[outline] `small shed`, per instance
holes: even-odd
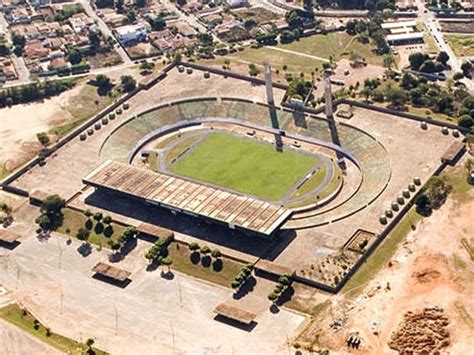
[[[443,155],[441,159],[442,163],[448,164],[452,165],[459,157],[463,152],[465,149],[465,144],[461,142],[457,141],[451,144],[451,145]]]
[[[346,104],[342,104],[338,106],[338,109],[336,113],[336,116],[347,119],[349,119],[353,117],[353,110],[352,106]]]
[[[125,270],[109,265],[105,263],[99,262],[92,269],[93,272],[111,279],[115,280],[119,282],[126,282],[130,276],[132,274],[131,273]]]
[[[242,324],[249,326],[253,324],[256,317],[256,314],[242,309],[233,305],[227,303],[222,303],[215,307],[214,312],[219,316],[221,316],[231,320],[236,321]]]
[[[38,189],[34,189],[29,195],[29,198],[30,204],[38,206],[40,206],[45,199],[49,196],[49,194],[42,190]]]
[[[171,230],[164,228],[151,224],[143,222],[138,225],[137,230],[141,233],[146,234],[153,237],[160,238],[173,239],[174,237],[174,232]]]
[[[0,228],[0,245],[3,244],[4,244],[8,246],[12,246],[18,243],[19,236],[16,234],[6,229]]]

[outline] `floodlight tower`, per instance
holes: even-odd
[[[325,103],[325,112],[328,119],[333,120],[333,111],[332,90],[330,78],[330,77],[332,73],[330,69],[326,69],[323,75],[324,81]]]
[[[274,107],[273,85],[272,80],[272,74],[270,65],[266,62],[264,62],[264,70],[266,86],[267,104]]]
[[[325,112],[329,123],[329,127],[331,135],[332,141],[335,145],[341,146],[339,137],[337,129],[337,125],[334,118],[333,107],[333,103],[331,83],[330,77],[332,73],[330,69],[326,69],[323,74],[324,83],[325,107]],[[337,159],[337,163],[340,167],[345,174],[347,168],[344,160],[344,156],[340,153],[336,152]]]

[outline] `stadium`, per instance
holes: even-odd
[[[450,129],[428,122],[406,117],[356,102],[338,100],[316,110],[293,106],[286,101],[286,85],[257,78],[248,77],[188,63],[172,65],[127,97],[108,108],[61,143],[42,165],[33,165],[8,182],[8,188],[30,193],[34,190],[64,195],[72,208],[83,210],[90,208],[104,210],[123,223],[136,226],[143,222],[173,230],[185,243],[204,240],[223,249],[228,256],[267,269],[271,274],[283,269],[293,274],[298,281],[334,292],[338,290],[398,222],[410,207],[422,184],[446,165],[440,158],[461,139]],[[354,113],[347,118],[332,114],[345,105]],[[325,93],[332,97],[330,84]]]

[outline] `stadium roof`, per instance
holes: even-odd
[[[144,168],[108,160],[102,164],[82,180],[85,184],[143,199],[147,202],[190,215],[203,217],[227,224],[231,228],[242,229],[265,235],[271,235],[291,215],[291,211],[279,205],[257,199],[253,197],[243,195],[200,183],[162,173],[158,173]]]
[[[406,21],[388,22],[382,23],[381,26],[384,29],[390,29],[408,27],[416,27],[417,23],[415,20],[408,20],[410,21]]]
[[[424,38],[424,34],[421,32],[417,32],[413,33],[395,34],[385,36],[386,37],[387,41],[391,42],[394,41],[413,40],[418,39],[422,39]]]

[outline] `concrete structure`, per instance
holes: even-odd
[[[120,43],[124,44],[132,42],[140,41],[146,38],[147,32],[146,28],[139,24],[135,25],[129,25],[120,27],[116,29],[117,34],[117,38]]]
[[[325,102],[325,110],[326,116],[329,120],[333,118],[333,109],[331,81],[330,77],[331,75],[331,71],[326,69],[323,76],[324,80]]]
[[[270,236],[290,217],[291,211],[279,205],[259,200],[252,197],[226,191],[210,186],[162,173],[156,173],[149,170],[130,165],[108,160],[83,179],[84,183],[104,191],[122,194],[135,199],[142,200],[148,204],[162,207],[178,213],[182,213],[192,216],[225,224],[230,228],[257,235]]]
[[[248,5],[248,1],[246,0],[225,0],[224,2],[231,8],[238,8],[243,7]]]
[[[273,88],[272,77],[271,68],[269,64],[268,63],[264,63],[264,67],[266,86],[267,102],[268,104],[273,106],[274,105]]]
[[[417,22],[413,20],[407,21],[385,22],[380,26],[385,30],[389,32],[389,33],[386,37],[387,42],[391,45],[401,45],[422,42],[424,35],[422,32],[418,32],[416,26],[417,26]]]
[[[394,34],[388,35],[387,34],[386,39],[389,45],[402,45],[415,43],[419,43],[423,42],[424,38],[424,34],[421,32],[416,32],[414,33],[408,33]]]

